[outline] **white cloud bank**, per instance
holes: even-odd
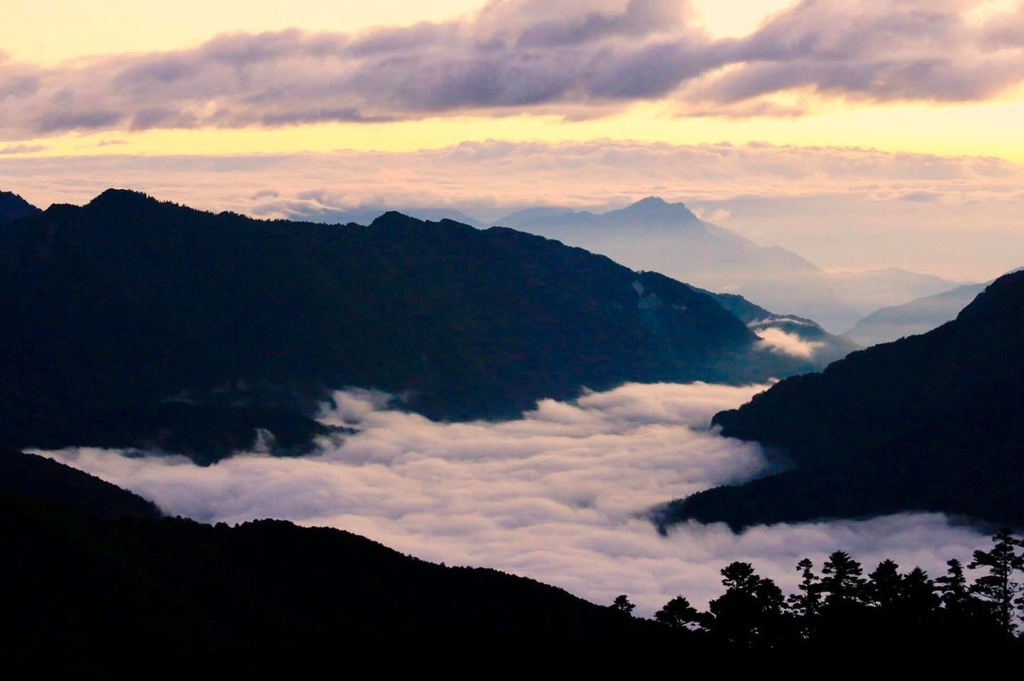
[[[707,427],[714,412],[742,403],[765,386],[661,385],[627,385],[609,392],[588,394],[574,403],[542,402],[536,410],[515,421],[444,424],[381,408],[380,395],[356,391],[338,394],[337,408],[324,414],[324,421],[354,425],[360,433],[338,441],[324,441],[319,455],[294,460],[244,454],[203,469],[182,458],[127,458],[114,451],[81,449],[43,453],[152,499],[166,512],[206,521],[235,523],[262,517],[286,518],[300,524],[343,528],[430,561],[500,569],[561,587],[596,603],[609,603],[620,593],[628,594],[640,615],[648,617],[678,593],[700,606],[722,593],[719,570],[734,560],[750,561],[762,576],[774,577],[787,592],[796,588],[798,560],[810,556],[818,568],[832,550],[847,550],[870,572],[882,558],[894,558],[905,570],[919,565],[938,577],[949,558],[969,559],[973,549],[987,546],[988,538],[949,523],[940,515],[893,516],[865,522],[846,521],[755,528],[736,536],[723,525],[682,524],[663,537],[641,516],[649,506],[711,486],[746,479],[762,471],[766,463],[758,446],[721,437]]]

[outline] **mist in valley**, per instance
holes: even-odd
[[[723,592],[719,571],[732,561],[750,561],[761,576],[773,578],[786,593],[796,591],[798,561],[809,556],[817,568],[833,550],[846,550],[870,572],[882,559],[893,558],[904,571],[920,565],[932,578],[944,574],[947,559],[969,560],[974,549],[988,546],[988,535],[935,514],[905,514],[858,521],[846,520],[752,528],[737,535],[722,524],[683,523],[661,537],[646,516],[658,504],[718,485],[742,482],[785,463],[756,445],[722,437],[709,426],[713,413],[741,405],[766,385],[739,387],[699,384],[629,384],[605,393],[590,392],[572,403],[547,400],[515,421],[441,423],[389,408],[389,395],[365,390],[340,391],[319,417],[326,423],[351,427],[356,432],[319,441],[316,454],[300,458],[274,458],[264,450],[244,453],[205,468],[183,457],[83,448],[41,453],[131,490],[155,502],[165,513],[213,523],[280,517],[305,526],[329,526],[354,532],[400,551],[436,563],[494,568],[557,586],[596,603],[610,604],[618,594],[627,594],[640,616],[649,617],[675,595],[684,595],[699,609]]]

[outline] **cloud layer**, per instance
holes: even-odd
[[[357,427],[360,434],[322,444],[320,455],[299,459],[277,459],[255,454],[236,457],[205,469],[180,458],[127,458],[116,452],[88,449],[53,452],[48,455],[151,498],[165,511],[206,521],[238,522],[261,517],[287,518],[301,524],[340,527],[433,562],[497,568],[557,585],[597,603],[610,603],[618,593],[628,594],[642,616],[649,616],[678,593],[701,605],[722,592],[718,571],[732,560],[746,560],[789,591],[796,587],[796,562],[808,556],[819,565],[835,549],[847,550],[870,569],[889,556],[906,569],[919,565],[938,577],[949,558],[969,559],[972,549],[985,546],[988,539],[935,515],[894,516],[867,522],[839,522],[756,528],[736,536],[720,525],[685,525],[662,537],[642,516],[649,506],[714,485],[746,479],[764,470],[767,462],[757,446],[723,438],[707,428],[712,414],[745,401],[764,386],[628,385],[610,392],[589,394],[572,404],[547,401],[521,419],[509,422],[445,424],[387,410],[385,396],[363,391],[340,393],[324,420]]]
[[[44,208],[51,202],[85,203],[109,187],[138,189],[160,198],[214,211],[229,210],[251,216],[337,222],[344,211],[363,206],[453,208],[489,223],[520,208],[552,205],[593,210],[619,208],[650,195],[684,202],[702,216],[760,244],[783,246],[828,269],[901,267],[967,281],[985,281],[1021,265],[1024,241],[1019,219],[1024,206],[1024,167],[992,158],[954,157],[825,147],[803,148],[757,144],[674,145],[602,140],[583,143],[468,142],[442,149],[400,153],[341,151],[333,153],[230,156],[193,156],[34,158],[0,155],[0,187]],[[629,265],[653,270],[642,262]]]
[[[360,34],[314,33],[294,29],[262,34],[223,34],[197,47],[170,52],[105,56],[46,67],[0,58],[0,140],[30,139],[74,131],[274,127],[334,121],[367,122],[419,119],[436,115],[550,113],[573,119],[607,115],[634,103],[667,100],[683,115],[797,115],[822,98],[874,102],[964,102],[989,100],[1024,83],[1024,6],[992,14],[976,11],[991,4],[980,0],[856,0],[804,0],[775,15],[748,37],[714,40],[691,20],[688,5],[674,0],[594,0],[556,4],[541,0],[494,0],[477,13],[454,21],[373,30]],[[800,104],[778,102],[777,94],[804,94]]]

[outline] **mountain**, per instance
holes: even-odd
[[[723,294],[697,289],[708,294],[724,308],[738,318],[767,343],[774,341],[788,346],[790,352],[799,353],[822,368],[833,361],[838,360],[863,347],[845,335],[831,334],[812,320],[791,315],[779,315],[764,309],[735,294]]]
[[[162,515],[155,505],[139,496],[78,470],[43,457],[16,451],[0,445],[0,497],[48,505],[71,512],[101,518],[118,518],[127,517],[155,519]]]
[[[455,208],[422,206],[395,206],[391,207],[371,205],[348,209],[333,209],[320,206],[312,207],[294,203],[289,203],[279,208],[290,220],[300,222],[309,222],[329,224],[369,224],[389,212],[396,212],[425,221],[435,221],[450,220],[482,229],[489,225]]]
[[[0,315],[9,322],[0,343],[0,411],[0,440],[13,446],[51,449],[71,445],[155,448],[196,454],[206,462],[269,437],[283,452],[302,453],[302,443],[324,432],[309,418],[331,391],[351,386],[379,389],[398,396],[398,405],[437,419],[493,418],[517,414],[543,398],[569,399],[586,389],[603,390],[625,382],[694,381],[744,383],[820,369],[814,358],[768,351],[756,334],[708,295],[655,272],[635,272],[604,257],[551,240],[505,228],[477,229],[451,221],[427,222],[387,212],[369,226],[260,221],[228,213],[217,215],[163,202],[135,192],[109,189],[85,206],[54,205],[43,213],[11,223],[0,235]]]
[[[624,208],[601,213],[556,207],[536,207],[520,210],[488,223],[451,208],[412,207],[399,209],[401,213],[425,220],[451,219],[480,228],[495,224],[554,239],[606,256],[636,270],[653,270],[709,290],[737,294],[789,316],[811,319],[833,332],[848,328],[871,311],[949,289],[956,284],[937,277],[894,269],[863,272],[826,273],[802,257],[781,247],[765,247],[699,218],[682,203],[669,203],[658,197],[648,197]],[[370,206],[341,211],[299,202],[286,202],[261,208],[289,215],[288,219],[365,224],[387,212],[387,208]]]
[[[17,194],[5,191],[0,191],[0,225],[25,217],[41,213],[40,209],[30,204]]]
[[[657,271],[713,290],[733,292],[730,288],[703,284],[702,280],[716,272],[750,271],[776,274],[816,271],[814,264],[785,249],[759,246],[736,234],[701,220],[682,203],[669,203],[658,197],[648,197],[624,208],[597,214],[586,211],[547,209],[521,211],[501,218],[497,224],[555,239],[609,256],[629,266]]]
[[[81,472],[41,457],[0,450],[0,527],[5,541],[5,560],[0,561],[0,653],[11,667],[84,678],[138,678],[141,669],[158,665],[147,677],[174,679],[198,669],[259,676],[321,673],[325,663],[336,669],[369,662],[354,652],[400,646],[418,654],[386,662],[389,669],[423,670],[424,665],[443,665],[449,671],[472,668],[464,649],[502,657],[504,666],[520,669],[543,662],[569,672],[620,664],[605,654],[609,646],[644,654],[642,665],[688,649],[692,655],[712,654],[705,643],[698,647],[685,632],[669,631],[650,620],[635,619],[609,607],[590,603],[558,588],[490,569],[438,565],[407,556],[361,536],[329,528],[300,527],[284,521],[260,520],[233,526],[162,517],[146,501]],[[639,661],[625,656],[620,662],[633,668]]]
[[[833,277],[799,255],[782,248],[761,246],[730,231],[701,220],[682,203],[669,203],[657,197],[648,197],[625,208],[602,213],[553,208],[531,209],[511,214],[497,221],[501,225],[552,238],[608,256],[630,267],[655,270],[705,289],[741,295],[757,304],[781,313],[814,320],[825,328],[835,331],[847,328],[870,311],[885,305],[912,299],[915,295],[880,291],[878,277],[860,278],[841,274],[833,284]]]
[[[985,288],[987,284],[970,284],[937,294],[917,299],[902,305],[883,308],[872,313],[859,321],[843,335],[866,347],[872,345],[896,340],[905,336],[916,335],[929,331],[952,319]]]
[[[1024,458],[1020,450],[1024,427],[1024,272],[1015,272],[995,280],[953,320],[929,332],[855,352],[822,371],[782,380],[738,409],[717,413],[713,421],[725,436],[757,441],[788,460],[785,470],[736,486],[715,488],[669,504],[653,513],[663,526],[689,518],[705,521],[725,521],[734,527],[829,518],[856,518],[907,511],[936,511],[984,522],[1013,526],[1024,526],[1024,509],[1019,500],[1024,486]]]

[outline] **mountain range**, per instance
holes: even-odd
[[[655,513],[663,526],[687,517],[746,524],[915,510],[946,511],[993,522],[1021,520],[1013,491],[1021,469],[1010,446],[1022,407],[1013,389],[1022,377],[1018,273],[997,280],[953,321],[922,335],[860,351],[806,318],[774,314],[740,296],[697,288],[652,271],[636,271],[578,247],[504,227],[481,229],[450,221],[428,222],[391,212],[367,226],[255,220],[231,213],[211,214],[125,190],[108,190],[84,206],[55,205],[41,212],[9,200],[19,213],[0,229],[0,312],[9,323],[0,351],[0,441],[14,448],[108,447],[184,453],[204,465],[259,444],[277,455],[301,455],[331,429],[312,418],[333,391],[354,386],[393,394],[393,406],[441,420],[514,417],[544,398],[566,399],[629,382],[704,382],[741,384],[786,378],[743,408],[714,417],[724,435],[757,441],[787,456],[791,470],[738,487],[714,489],[669,504]],[[663,214],[663,203],[649,200],[632,211]]]
[[[303,446],[325,430],[310,417],[334,390],[354,386],[395,394],[395,406],[445,420],[516,416],[543,398],[570,399],[585,389],[604,390],[629,381],[749,383],[816,370],[852,347],[811,322],[780,318],[735,296],[717,296],[651,271],[637,272],[585,250],[507,228],[478,229],[450,221],[428,222],[389,212],[367,226],[260,221],[229,213],[211,214],[124,190],[108,190],[84,206],[58,205],[7,223],[0,232],[0,313],[10,324],[0,343],[0,406],[5,414],[0,439],[15,447],[56,448],[73,445],[146,448],[187,453],[205,464],[253,444],[257,434],[269,435],[279,453],[303,453]],[[792,354],[756,335],[768,328],[810,344],[811,352]]]
[[[55,205],[41,212],[14,195],[0,195],[0,313],[7,322],[0,346],[0,520],[10,558],[0,562],[4,606],[0,611],[0,650],[9,664],[87,678],[131,676],[178,677],[199,668],[226,674],[301,674],[366,665],[364,651],[417,643],[428,652],[379,663],[390,669],[443,665],[451,672],[479,673],[474,651],[521,673],[542,663],[559,672],[660,671],[682,658],[699,663],[742,657],[744,649],[579,599],[559,589],[498,571],[427,563],[347,532],[264,519],[231,527],[164,517],[150,502],[74,469],[17,449],[86,445],[182,452],[205,465],[265,438],[278,454],[297,454],[328,429],[310,416],[334,388],[359,386],[392,392],[398,406],[439,419],[503,418],[550,396],[562,399],[629,381],[747,382],[786,377],[738,409],[716,414],[714,424],[725,436],[758,441],[780,462],[776,472],[741,485],[713,489],[651,509],[661,530],[686,519],[728,522],[734,529],[775,522],[866,517],[903,511],[937,511],[981,523],[1022,526],[1024,411],[1024,271],[992,281],[955,319],[925,333],[856,351],[806,317],[773,313],[734,293],[705,290],[652,271],[637,271],[580,248],[505,227],[482,229],[448,220],[428,222],[390,211],[365,225],[267,221],[199,211],[123,190],[108,190],[85,206]],[[819,349],[808,356],[772,350],[768,329]]]
[[[511,213],[487,223],[452,209],[420,207],[407,209],[408,214],[427,220],[445,216],[480,227],[490,223],[554,239],[598,253],[634,269],[652,270],[705,289],[738,295],[778,313],[811,319],[833,333],[840,333],[875,310],[953,289],[958,283],[941,278],[893,268],[860,272],[827,272],[796,253],[777,246],[761,246],[729,230],[700,219],[682,203],[671,203],[653,195],[620,209],[599,213],[555,207],[535,207]],[[318,221],[369,220],[385,212],[383,208],[366,208],[345,211],[293,211],[297,217]]]

